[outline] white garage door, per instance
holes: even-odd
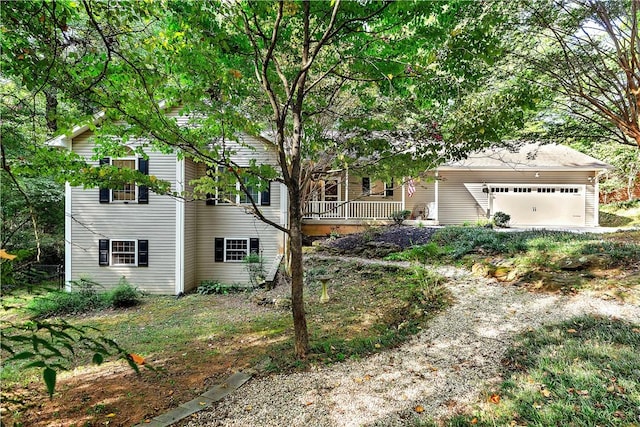
[[[528,185],[490,184],[489,191],[490,210],[491,214],[499,211],[507,213],[511,216],[510,224],[514,226],[522,225],[543,226],[585,226],[585,185]]]

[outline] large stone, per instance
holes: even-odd
[[[585,270],[592,266],[593,259],[587,256],[583,256],[579,257],[567,257],[559,260],[557,264],[561,270],[570,271]]]

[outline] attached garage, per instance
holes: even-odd
[[[508,213],[511,217],[510,224],[517,226],[586,226],[586,220],[585,210],[586,204],[586,185],[569,185],[557,184],[553,185],[489,184],[487,188],[488,192],[489,209],[491,213],[500,212]]]
[[[592,227],[598,225],[598,196],[599,192],[598,177],[604,170],[611,169],[610,165],[565,146],[552,144],[545,145],[525,144],[515,150],[496,148],[473,154],[466,159],[439,167],[436,172],[435,189],[437,209],[437,221],[441,224],[463,224],[485,221],[492,218],[497,211],[510,215],[510,226],[536,227],[557,226]]]

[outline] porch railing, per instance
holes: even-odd
[[[392,214],[403,209],[402,201],[352,201],[348,202],[340,201],[313,201],[306,204],[305,214],[304,218],[311,219],[367,219],[378,220],[391,218]]]

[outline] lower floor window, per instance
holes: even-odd
[[[111,240],[111,255],[112,253],[111,265],[136,265],[136,240]]]
[[[255,253],[260,254],[260,243],[259,238],[232,238],[216,237],[214,240],[214,262],[241,262],[245,260],[249,254]]]
[[[148,267],[149,259],[149,241],[140,239],[99,239],[98,261],[100,266],[120,266],[143,267]]]
[[[242,261],[248,254],[248,239],[226,239],[225,244],[225,261]]]

